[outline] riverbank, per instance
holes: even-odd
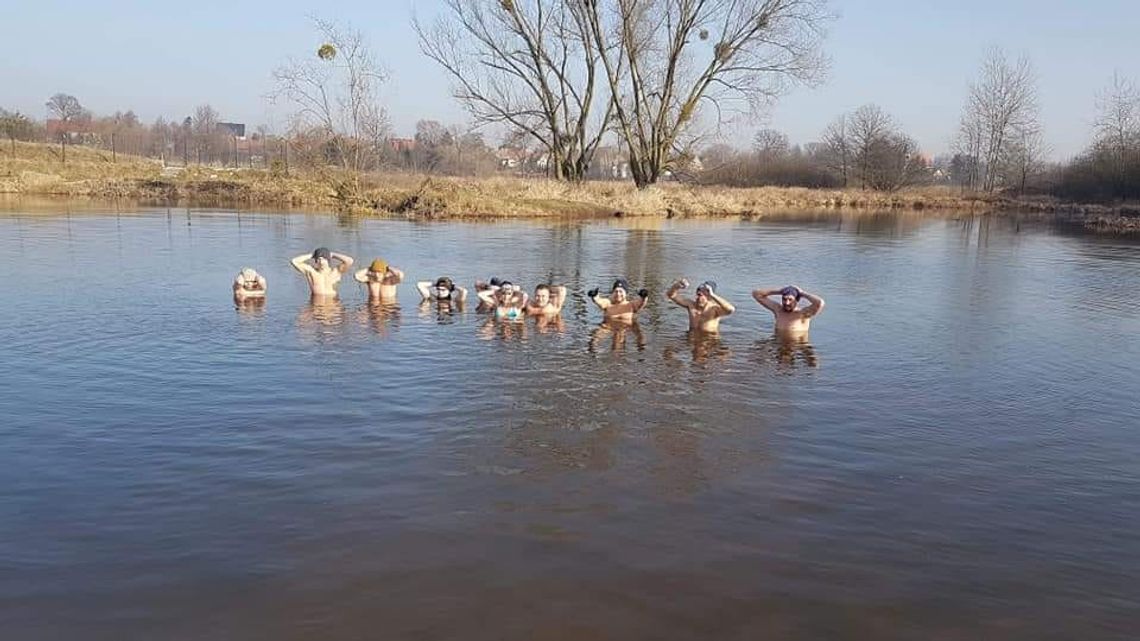
[[[951,187],[920,187],[891,193],[782,187],[738,188],[667,183],[640,191],[629,182],[605,181],[573,185],[544,179],[514,177],[460,178],[394,173],[348,176],[332,170],[295,171],[206,167],[164,167],[160,161],[122,155],[112,159],[110,152],[79,146],[67,146],[65,163],[59,146],[18,142],[0,151],[0,194],[83,197],[220,205],[243,205],[305,207],[374,215],[429,219],[476,218],[652,216],[683,217],[764,217],[775,212],[828,210],[863,211],[902,210],[930,212],[1025,213],[1053,216],[1104,233],[1140,233],[1140,206],[1077,205],[1048,199],[1019,200],[1000,196],[964,193]]]

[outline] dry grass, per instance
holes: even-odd
[[[1135,212],[1124,208],[1063,205],[1051,200],[1019,201],[1000,197],[965,194],[950,187],[923,187],[891,193],[778,187],[736,188],[668,183],[639,191],[629,182],[589,182],[578,185],[540,179],[514,177],[455,178],[398,173],[346,176],[330,170],[295,172],[287,177],[263,170],[198,167],[164,169],[159,161],[121,155],[112,163],[110,152],[69,145],[66,163],[61,162],[60,146],[17,142],[14,156],[7,144],[0,145],[0,194],[55,195],[226,205],[284,205],[367,214],[422,218],[585,217],[711,217],[740,216],[756,218],[795,211],[843,210],[848,212],[889,210],[934,212],[970,210],[1057,213],[1082,222],[1094,229],[1116,232],[1139,228]]]

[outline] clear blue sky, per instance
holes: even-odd
[[[420,54],[409,22],[413,11],[427,17],[436,14],[439,0],[299,0],[161,3],[124,0],[89,2],[36,1],[7,3],[0,25],[0,106],[45,117],[44,101],[54,92],[72,93],[97,114],[132,108],[148,123],[159,115],[177,117],[189,114],[195,105],[209,101],[228,119],[254,124],[283,125],[262,98],[271,88],[270,73],[286,56],[309,53],[318,43],[307,15],[351,22],[366,33],[392,76],[383,93],[396,131],[407,135],[420,117],[460,123],[466,116],[449,96],[447,78]],[[1042,120],[1057,159],[1077,153],[1088,142],[1097,91],[1107,85],[1114,70],[1140,81],[1140,3],[1133,0],[956,0],[948,2],[917,0],[832,1],[839,17],[832,25],[824,47],[834,64],[824,87],[794,90],[767,115],[767,125],[785,131],[794,142],[811,142],[835,115],[871,101],[883,107],[932,154],[948,149],[967,86],[987,45],[1001,45],[1013,56],[1028,54],[1037,69]],[[746,132],[730,131],[738,141]]]

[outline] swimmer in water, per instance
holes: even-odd
[[[639,300],[631,301],[628,296],[630,288],[629,283],[623,279],[619,279],[613,284],[610,297],[601,297],[597,288],[587,292],[587,296],[603,311],[605,320],[629,323],[634,321],[636,314],[648,303],[649,291],[643,288],[638,292]]]
[[[566,299],[567,288],[562,285],[554,286],[546,284],[541,284],[536,287],[534,297],[526,306],[525,310],[527,316],[531,316],[549,319],[559,315]]]
[[[475,280],[474,290],[479,301],[476,311],[478,313],[489,313],[494,310],[494,306],[486,303],[483,299],[479,297],[480,292],[489,291],[495,291],[501,286],[501,280],[496,277],[491,277],[489,281]]]
[[[807,292],[796,286],[788,286],[781,289],[757,289],[753,291],[753,296],[756,301],[774,314],[775,318],[775,331],[778,335],[806,337],[810,328],[811,320],[825,308],[825,302],[821,297]],[[810,305],[803,308],[798,307],[801,299],[807,299]],[[779,295],[781,300],[778,304],[768,297]]]
[[[354,275],[355,280],[365,285],[368,291],[370,302],[394,302],[397,298],[397,285],[404,281],[404,272],[390,265],[382,259],[376,258],[367,269],[358,270]]]
[[[477,295],[482,303],[494,309],[496,320],[521,320],[524,316],[528,298],[527,294],[508,281],[501,281],[497,287],[482,290]]]
[[[248,299],[263,298],[266,296],[267,288],[267,283],[266,279],[251,268],[246,267],[242,269],[235,279],[232,287],[235,300],[240,302]]]
[[[416,286],[424,302],[435,302],[441,304],[451,304],[462,305],[467,299],[467,290],[460,286],[455,285],[450,277],[440,277],[433,283],[429,281],[419,281]]]
[[[707,281],[696,287],[694,299],[690,300],[680,295],[680,290],[689,288],[689,282],[685,279],[680,279],[671,286],[666,295],[671,301],[687,310],[689,319],[689,330],[707,333],[718,333],[720,319],[735,312],[735,308],[731,303],[716,293],[716,284],[712,281]]]
[[[326,248],[322,247],[313,251],[311,255],[303,254],[291,260],[292,266],[306,278],[309,284],[312,297],[317,298],[334,298],[338,295],[336,288],[340,281],[342,276],[352,265],[354,261],[350,256],[333,252]],[[332,260],[339,261],[334,268]]]

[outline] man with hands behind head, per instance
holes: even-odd
[[[788,286],[781,289],[757,289],[753,291],[753,296],[756,301],[774,314],[775,318],[775,333],[785,336],[805,337],[810,329],[810,321],[823,310],[825,303],[821,297],[807,292],[796,286]],[[801,299],[807,299],[810,304],[803,308],[799,306]],[[776,303],[768,297],[780,295],[780,302]]]
[[[311,255],[303,254],[291,260],[292,266],[306,278],[310,286],[311,294],[314,298],[335,298],[337,294],[336,287],[339,283],[342,276],[353,264],[353,258],[343,254],[332,252],[328,248],[320,247],[313,251]],[[334,268],[332,260],[339,261]]]
[[[687,310],[689,319],[689,331],[712,333],[718,332],[720,319],[735,312],[735,308],[731,303],[716,293],[716,283],[712,281],[707,281],[698,286],[695,291],[695,297],[691,300],[680,295],[680,291],[688,288],[690,284],[686,279],[681,279],[673,283],[666,295],[671,301]]]

